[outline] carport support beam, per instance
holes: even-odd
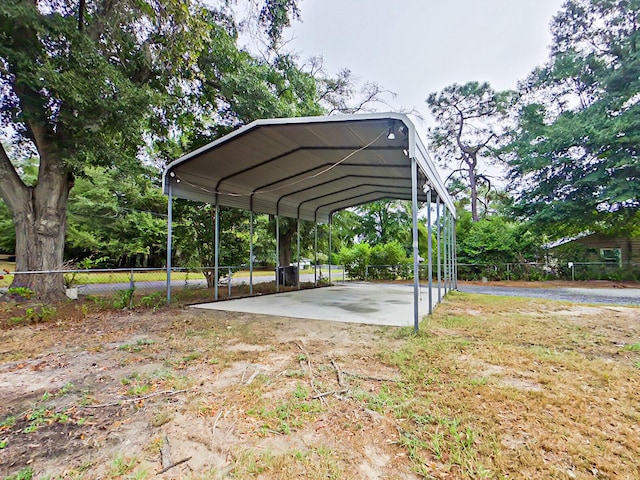
[[[279,272],[280,268],[279,261],[279,218],[277,214],[276,214],[275,218],[276,232],[276,293],[280,292],[279,291]]]
[[[448,214],[448,210],[446,207],[443,213],[444,215],[443,223],[444,221],[443,232],[443,263],[444,267],[443,276],[443,285],[444,295],[446,296],[448,291],[449,281],[449,243]]]
[[[458,262],[457,257],[458,259],[457,252],[457,235],[455,226],[457,223],[457,218],[455,223],[454,221],[453,239],[454,251],[454,287],[456,291],[458,288]]]
[[[172,206],[173,202],[172,185],[170,178],[168,181],[168,209],[167,213],[168,221],[167,244],[167,258],[166,262],[167,266],[167,274],[166,297],[167,305],[170,305],[171,299],[171,283],[172,241]]]
[[[427,237],[428,251],[428,296],[429,314],[431,315],[433,312],[433,294],[432,296],[433,280],[432,278],[433,274],[433,269],[432,260],[433,256],[432,235],[432,218],[431,209],[432,205],[431,198],[432,191],[430,188],[429,193],[429,197],[427,213],[427,221],[428,239]]]
[[[253,248],[254,226],[254,221],[253,210],[251,207],[250,214],[250,253],[249,257],[250,289],[250,296],[254,295],[253,294],[253,275],[254,259]],[[251,198],[251,203],[253,203],[252,200]]]
[[[417,215],[418,209],[417,174],[417,162],[415,158],[411,158],[411,171],[412,205],[412,240],[414,279],[414,332],[418,332],[419,326],[419,264],[418,233]]]
[[[329,262],[328,271],[328,276],[329,286],[331,286],[331,281],[332,277],[331,275],[332,253],[332,214],[333,213],[329,214],[329,227],[328,250],[328,264]]]
[[[454,242],[454,229],[455,225],[453,213],[451,213],[450,216],[450,284],[449,289],[450,291],[455,288],[454,283],[455,262],[454,253],[455,249]]]
[[[297,223],[297,289],[300,290],[300,218],[298,214]]]
[[[214,300],[218,302],[219,294],[218,290],[219,268],[219,232],[220,220],[219,222],[220,211],[219,202],[216,194],[215,210],[214,235],[214,279],[213,277],[214,285]]]
[[[318,221],[314,222],[314,286],[318,286],[317,272],[318,254],[317,256],[318,242],[318,235],[317,222]]]
[[[436,234],[437,248],[437,273],[438,295],[438,303],[440,303],[442,299],[441,292],[441,252],[440,217],[440,200],[439,195],[436,199],[436,228],[437,236]]]

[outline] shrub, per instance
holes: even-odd
[[[344,267],[351,279],[360,280],[365,279],[366,268],[370,261],[371,247],[365,243],[359,243],[350,248],[343,247],[338,254],[339,261]]]

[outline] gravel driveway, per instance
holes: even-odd
[[[640,306],[640,289],[632,288],[533,288],[511,287],[503,287],[476,285],[463,285],[459,284],[458,289],[460,292],[505,296],[512,296],[549,299],[554,300],[568,301],[578,303],[611,304]]]

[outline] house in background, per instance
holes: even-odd
[[[585,232],[574,237],[561,239],[544,246],[552,256],[559,257],[561,256],[566,257],[570,256],[572,251],[575,256],[579,252],[586,258],[566,258],[570,260],[598,262],[604,262],[614,264],[621,266],[631,264],[640,264],[640,237],[622,237],[600,233]]]

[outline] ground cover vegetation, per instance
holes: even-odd
[[[45,321],[17,327],[3,321],[0,336],[0,478],[196,478],[419,478],[636,478],[640,473],[637,393],[640,369],[639,308],[579,305],[521,298],[477,296],[452,292],[431,316],[422,322],[419,336],[405,329],[271,317],[159,306],[120,311],[96,303],[70,304]]]
[[[90,259],[105,267],[163,266],[166,258],[166,201],[159,186],[159,172],[167,162],[256,118],[361,111],[384,99],[385,89],[374,83],[357,84],[348,68],[330,77],[318,57],[304,62],[287,52],[282,37],[287,25],[301,14],[295,1],[252,3],[247,18],[239,18],[230,1],[204,6],[189,0],[162,2],[121,2],[83,1],[63,5],[58,2],[10,0],[0,7],[2,107],[0,118],[5,131],[0,154],[0,250],[15,254],[17,271],[58,269]],[[637,137],[638,82],[636,77],[638,0],[568,0],[551,24],[553,37],[550,58],[513,91],[498,92],[479,80],[449,86],[426,98],[436,123],[428,138],[437,162],[451,173],[446,183],[458,206],[458,261],[486,265],[541,261],[541,246],[552,239],[589,230],[634,238],[640,230]],[[380,201],[334,216],[331,253],[326,225],[318,227],[319,263],[350,263],[353,276],[359,279],[370,264],[407,263],[411,213],[408,203]],[[175,201],[175,265],[198,268],[213,265],[213,210],[211,206]],[[248,263],[249,222],[247,213],[221,209],[221,264],[239,266]],[[255,255],[259,266],[275,265],[275,218],[255,216]],[[15,275],[12,286],[29,288],[44,299],[63,296],[65,277],[54,275]],[[280,218],[279,263],[286,266],[296,259],[296,221]],[[266,49],[259,58],[237,45],[240,32],[258,37]],[[302,221],[301,256],[313,259],[314,226]],[[499,192],[491,172],[501,168],[508,171],[508,190]],[[421,211],[420,256],[426,257],[427,233]],[[378,271],[380,276],[389,277],[404,270]]]

